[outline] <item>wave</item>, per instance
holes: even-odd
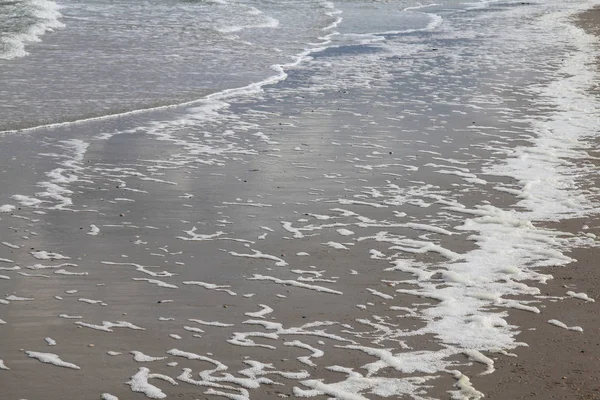
[[[27,44],[41,41],[40,37],[47,33],[66,26],[60,21],[62,14],[58,11],[59,7],[56,2],[48,0],[30,0],[14,4],[5,16],[9,18],[16,18],[21,19],[25,26],[17,27],[15,32],[8,32],[5,37],[0,37],[0,59],[8,60],[25,56],[29,53],[25,50]]]
[[[215,28],[215,30],[221,33],[233,33],[241,31],[245,29],[278,28],[280,22],[275,18],[266,15],[260,10],[254,7],[249,6],[248,10],[243,14],[246,16],[253,16],[259,19],[255,21],[244,21],[243,23],[237,24],[235,23],[223,25]]]
[[[157,111],[192,106],[198,106],[195,111],[207,109],[219,109],[229,105],[226,101],[231,99],[260,93],[263,87],[275,84],[287,78],[286,70],[297,66],[304,61],[310,58],[310,54],[322,51],[331,45],[333,36],[340,34],[335,29],[342,21],[342,17],[336,16],[340,11],[331,7],[332,3],[323,1],[322,6],[326,15],[334,19],[333,23],[324,28],[325,34],[319,37],[320,42],[312,43],[313,47],[307,48],[294,56],[291,62],[271,65],[271,69],[276,73],[264,79],[244,86],[217,91],[206,96],[188,101],[115,113],[86,118],[39,125],[20,129],[10,129],[0,131],[0,135],[10,134],[18,132],[27,132],[42,129],[50,129],[95,121],[99,121]]]

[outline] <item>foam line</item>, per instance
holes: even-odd
[[[46,353],[30,351],[25,351],[28,357],[36,359],[43,363],[45,363],[65,368],[80,370],[81,368],[75,364],[62,361],[58,355],[50,353]]]
[[[262,309],[256,312],[246,312],[245,315],[254,318],[265,318],[265,316],[273,312],[273,309],[268,306],[263,304],[259,304],[259,306]]]
[[[454,377],[457,381],[455,384],[459,391],[455,391],[456,396],[453,396],[453,398],[457,398],[471,400],[479,400],[485,397],[483,393],[475,389],[472,384],[470,380],[467,376],[463,374],[459,371],[453,371],[452,373]]]
[[[150,362],[163,360],[167,358],[168,357],[155,357],[149,356],[139,351],[132,351],[130,352],[134,357],[134,361],[139,362]]]
[[[234,324],[220,323],[222,322],[214,321],[207,321],[196,319],[188,319],[188,321],[197,323],[202,325],[218,327],[230,327],[234,326]]]
[[[580,299],[589,302],[595,302],[595,299],[594,299],[590,297],[585,293],[576,293],[572,291],[569,291],[565,293],[570,297]]]
[[[573,331],[583,332],[583,328],[582,328],[579,326],[568,327],[565,323],[562,322],[555,319],[552,319],[548,321],[548,323],[562,328],[565,329]]]
[[[229,289],[232,286],[228,285],[218,285],[210,283],[198,281],[183,281],[185,282],[181,282],[185,285],[193,285],[202,287],[209,290],[219,291],[224,292],[232,296],[237,296],[237,294]]]
[[[0,207],[0,213],[9,213],[13,211],[16,207],[13,205],[9,204],[5,204],[1,206]]]
[[[29,253],[35,258],[41,260],[58,260],[69,259],[69,257],[56,253],[45,251],[33,251]]]
[[[126,384],[130,386],[132,391],[138,393],[142,393],[151,399],[162,399],[168,396],[159,388],[147,382],[151,379],[160,379],[170,383],[173,385],[179,385],[176,381],[166,375],[150,373],[149,368],[141,367],[136,374],[132,376],[130,380]]]
[[[340,242],[328,241],[330,242],[322,243],[322,244],[335,249],[340,250],[349,250],[349,248],[343,244],[339,243]]]
[[[173,289],[178,289],[178,286],[164,282],[159,280],[146,278],[131,278],[135,281],[145,281],[151,284],[153,284],[159,287]]]
[[[278,257],[268,254],[262,253],[261,251],[250,249],[254,254],[240,253],[230,251],[229,254],[233,256],[240,257],[252,258],[270,260],[275,261],[275,265],[282,267],[288,266],[288,263],[284,260]]]
[[[104,321],[103,320],[102,325],[91,324],[79,321],[77,321],[73,324],[80,326],[102,331],[109,332],[113,332],[113,328],[127,328],[135,330],[145,330],[145,329],[135,325],[126,321],[118,321],[114,322]]]
[[[313,353],[309,356],[303,356],[296,358],[301,362],[309,366],[315,367],[317,365],[310,358],[318,358],[322,357],[325,353],[321,350],[311,346],[298,340],[295,340],[290,342],[284,342],[284,346],[291,346],[300,348],[308,350]]]
[[[4,298],[8,301],[32,301],[35,299],[33,298],[21,297],[14,295],[8,295]]]
[[[339,291],[321,286],[307,284],[293,280],[284,280],[270,276],[267,276],[258,274],[254,274],[251,278],[248,278],[248,280],[254,280],[271,281],[279,284],[293,286],[300,288],[302,288],[330,294],[342,295],[344,293]]]

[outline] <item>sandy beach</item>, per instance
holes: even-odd
[[[586,11],[578,23],[588,34],[556,17],[535,26],[515,25],[541,44],[516,31],[513,43],[539,57],[527,61],[545,74],[514,65],[512,44],[496,43],[492,34],[528,5],[500,5],[502,19],[492,22],[471,9],[450,22],[489,27],[474,36],[444,24],[404,35],[388,34],[398,47],[384,50],[375,46],[380,40],[316,50],[303,63],[287,67],[285,78],[176,107],[0,134],[0,400],[125,399],[257,399],[304,398],[352,400],[379,399],[600,399],[599,278],[596,272],[600,231],[595,96],[587,97],[597,73],[584,50],[596,43],[600,11]],[[572,58],[545,63],[553,35],[566,38],[578,34]]]
[[[544,312],[537,315],[511,315],[510,320],[523,328],[518,338],[528,345],[516,352],[519,358],[498,360],[498,373],[478,379],[490,399],[600,399],[600,342],[597,334],[600,321],[597,303],[578,299],[568,299],[556,300],[544,304]],[[569,256],[576,260],[565,268],[554,268],[548,271],[554,278],[541,288],[543,294],[549,298],[563,298],[566,291],[573,288],[589,294],[593,298],[599,298],[599,279],[597,271],[598,248],[589,249],[573,249]],[[550,226],[559,230],[576,234],[587,227],[598,227],[599,223],[598,218],[566,221]],[[594,9],[578,16],[579,24],[590,33],[596,35],[600,34],[600,9]],[[582,326],[588,327],[586,335],[575,335],[571,332],[559,329],[547,323],[548,314],[570,326]],[[598,184],[595,179],[588,183],[592,187]],[[597,150],[592,150],[589,155],[596,156]]]

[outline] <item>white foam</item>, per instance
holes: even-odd
[[[256,312],[246,312],[245,315],[248,316],[255,318],[265,318],[265,316],[273,312],[272,308],[268,306],[263,304],[259,304],[259,306],[262,309]]]
[[[178,383],[168,376],[161,374],[150,373],[149,368],[141,367],[137,373],[131,377],[131,380],[125,383],[130,386],[133,392],[145,394],[149,399],[162,399],[167,397],[165,393],[159,388],[147,382],[151,379],[160,379],[170,383],[173,385],[178,385]]]
[[[159,280],[146,278],[131,278],[135,281],[145,281],[151,284],[153,284],[159,287],[173,289],[178,289],[178,286],[164,282]]]
[[[247,206],[261,208],[267,207],[271,207],[273,206],[272,204],[256,203],[249,201],[245,203],[239,202],[223,202],[224,205],[232,205]]]
[[[369,288],[365,289],[374,295],[380,297],[384,299],[390,300],[394,299],[394,296],[380,292],[374,289]]]
[[[0,370],[9,370],[11,369],[7,367],[2,359],[0,359]]]
[[[183,231],[186,233],[191,237],[184,237],[178,236],[177,238],[182,240],[189,241],[208,241],[213,240],[222,236],[226,233],[222,231],[218,231],[213,234],[197,234],[196,232],[197,228],[194,226],[191,230],[187,231]]]
[[[62,275],[75,276],[87,276],[88,274],[88,272],[76,272],[68,271],[64,269],[59,269],[54,271],[54,274]]]
[[[88,234],[87,235],[93,236],[97,236],[100,232],[100,229],[95,225],[91,224],[90,227],[90,231],[86,233]]]
[[[5,205],[0,206],[0,213],[9,213],[13,211],[16,207],[13,205],[7,204],[3,204]]]
[[[28,54],[25,48],[27,44],[41,41],[41,37],[46,33],[65,26],[59,19],[63,16],[58,12],[59,7],[56,2],[48,0],[36,0],[23,4],[27,6],[26,11],[27,17],[35,21],[28,27],[26,31],[5,35],[0,42],[0,46],[3,50],[0,54],[0,59],[9,60],[16,58],[23,57]]]
[[[79,321],[77,321],[73,324],[80,326],[102,331],[109,332],[113,332],[113,328],[126,328],[134,330],[146,330],[127,321],[118,321],[114,322],[104,321],[103,320],[102,325],[91,324]]]
[[[238,257],[253,258],[258,259],[262,259],[275,261],[276,266],[284,267],[288,265],[286,261],[278,257],[268,254],[262,253],[261,251],[250,249],[254,254],[247,254],[230,251],[229,254]]]
[[[42,205],[43,201],[36,198],[23,195],[20,195],[16,194],[16,195],[11,196],[11,198],[19,202],[21,205],[31,207],[38,207],[41,203]]]
[[[326,243],[322,243],[325,245],[331,247],[335,249],[342,250],[348,250],[350,249],[346,246],[338,242],[330,241]]]
[[[450,235],[454,234],[450,231],[443,228],[438,227],[426,224],[418,223],[408,223],[404,224],[400,224],[400,226],[404,226],[409,228],[437,233],[445,235]]]
[[[162,268],[157,266],[146,266],[134,263],[121,263],[105,261],[101,261],[101,263],[106,265],[123,266],[134,266],[137,272],[141,272],[150,276],[155,277],[171,277],[177,275],[168,271],[154,272],[148,268]]]
[[[347,375],[346,379],[340,382],[330,383],[325,383],[321,380],[312,379],[299,382],[311,390],[307,390],[296,387],[292,388],[294,396],[303,398],[327,395],[328,397],[343,400],[366,400],[368,398],[359,393],[363,392],[371,393],[379,397],[392,398],[408,397],[416,399],[421,399],[422,387],[430,377],[392,378],[376,377],[364,376],[350,368],[338,366],[331,366],[326,369],[336,372],[343,373]]]
[[[79,370],[82,368],[74,364],[62,361],[58,355],[50,353],[46,353],[30,351],[24,351],[30,357],[38,360],[43,363],[46,363],[61,367]]]
[[[583,332],[583,328],[582,328],[579,326],[568,327],[565,323],[562,322],[555,319],[552,319],[547,322],[549,323],[556,326],[561,327],[561,328],[573,331]]]
[[[275,350],[277,347],[270,345],[257,343],[253,340],[248,338],[252,337],[256,337],[272,339],[277,339],[278,337],[277,333],[254,332],[234,332],[231,337],[227,342],[231,344],[243,347],[257,347]]]
[[[47,269],[57,269],[67,267],[77,267],[77,265],[76,264],[66,263],[62,263],[64,264],[54,265],[50,265],[36,264],[29,266],[25,267],[25,268],[34,270]]]
[[[107,304],[100,300],[96,300],[85,298],[79,298],[78,300],[79,302],[83,302],[89,304],[98,304],[102,306],[106,306]]]
[[[358,350],[368,355],[379,358],[379,361],[372,362],[363,366],[371,375],[384,368],[390,367],[402,373],[412,373],[419,372],[433,374],[446,369],[446,368],[454,363],[447,360],[448,357],[459,352],[457,350],[447,349],[436,351],[425,351],[427,350],[395,353],[387,349],[375,348],[357,345],[346,345],[339,347],[347,349]]]
[[[460,390],[452,392],[452,398],[458,400],[479,400],[485,397],[483,393],[477,390],[473,387],[471,382],[469,378],[465,375],[458,371],[453,371],[453,375],[457,381],[454,385]]]
[[[18,274],[22,276],[29,277],[35,277],[46,278],[50,278],[50,276],[42,274],[31,274],[23,272],[19,272]]]
[[[185,282],[181,282],[185,285],[193,285],[203,287],[203,288],[211,290],[224,292],[232,296],[236,296],[237,294],[229,289],[232,286],[228,285],[218,285],[210,283],[198,281],[183,281]]]
[[[271,281],[279,284],[293,286],[300,288],[302,288],[330,294],[342,295],[343,293],[339,291],[325,287],[316,285],[312,285],[300,282],[293,280],[284,280],[270,276],[267,276],[258,274],[254,274],[251,278],[248,278],[248,280],[256,280]]]
[[[101,400],[119,400],[118,397],[115,396],[108,393],[103,393],[101,396]]]
[[[35,299],[33,298],[21,297],[14,295],[8,295],[4,298],[8,301],[32,301]]]
[[[471,360],[478,362],[487,366],[487,370],[479,375],[484,375],[492,373],[495,371],[494,365],[494,361],[490,358],[482,354],[479,350],[469,349],[464,351],[464,354]]]
[[[194,353],[182,351],[178,349],[172,349],[167,351],[167,354],[174,356],[186,358],[190,360],[196,360],[207,361],[216,364],[221,364],[221,363],[212,359],[208,357],[199,355]]]
[[[582,293],[578,293],[571,291],[567,291],[566,294],[571,297],[583,300],[589,302],[595,302],[595,300],[594,299],[589,297],[586,293],[580,292]]]
[[[197,334],[204,333],[205,331],[199,328],[187,326],[183,326],[183,329],[190,332],[197,333]],[[199,335],[192,335],[195,337],[202,337]]]
[[[254,24],[244,25],[233,25],[221,26],[216,28],[217,31],[223,33],[235,33],[246,29],[271,28],[271,29],[279,27],[279,22],[277,19],[267,16],[262,16],[262,22]]]
[[[317,365],[310,358],[318,358],[322,357],[325,353],[321,350],[311,346],[298,340],[295,340],[290,342],[284,342],[284,346],[291,346],[300,348],[308,350],[313,353],[309,356],[303,356],[296,358],[301,362],[307,365],[315,367]]]
[[[69,257],[67,257],[58,253],[49,252],[45,251],[33,251],[29,253],[35,258],[41,260],[58,260],[69,259]]]
[[[379,203],[369,202],[357,200],[343,199],[339,199],[336,201],[340,204],[345,205],[361,205],[368,206],[376,208],[387,208],[388,206],[389,205]]]
[[[438,170],[434,172],[436,172],[441,174],[454,175],[464,178],[462,179],[467,182],[472,183],[483,185],[486,185],[488,182],[480,178],[479,178],[474,174],[460,171],[456,170]]]
[[[168,357],[155,357],[149,356],[139,351],[130,351],[130,353],[134,355],[134,361],[139,362],[150,362],[163,360],[167,358]]]
[[[429,279],[433,276],[434,272],[428,271],[426,266],[424,264],[408,260],[399,259],[389,262],[395,266],[393,267],[387,268],[383,271],[400,271],[412,274],[416,277],[418,281],[424,281]]]
[[[56,341],[49,337],[46,337],[45,340],[49,346],[54,346],[58,343]]]
[[[394,235],[391,234],[386,231],[381,231],[376,234],[377,235],[358,238],[357,241],[362,241],[371,239],[376,241],[394,244],[395,245],[388,248],[392,250],[400,250],[408,253],[421,254],[431,252],[437,253],[451,260],[458,260],[462,258],[460,254],[445,248],[432,242],[412,239]]]

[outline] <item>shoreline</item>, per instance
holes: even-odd
[[[565,254],[577,260],[563,267],[549,267],[541,271],[554,277],[545,285],[538,285],[543,295],[549,298],[540,314],[512,311],[507,320],[523,329],[517,337],[529,345],[515,350],[517,357],[495,357],[497,371],[491,375],[471,377],[472,382],[486,394],[486,398],[500,400],[508,398],[522,399],[593,400],[600,398],[600,277],[596,263],[600,256],[600,248],[575,248]],[[600,217],[596,216],[591,219],[565,220],[558,223],[544,224],[550,228],[569,233],[592,233],[600,237]],[[594,8],[574,17],[576,24],[600,38],[600,8]],[[552,319],[563,322],[568,326],[582,326],[583,332],[571,331],[548,323]],[[583,292],[596,301],[592,302],[570,297],[565,293],[569,291]],[[599,179],[589,185],[599,184]]]

